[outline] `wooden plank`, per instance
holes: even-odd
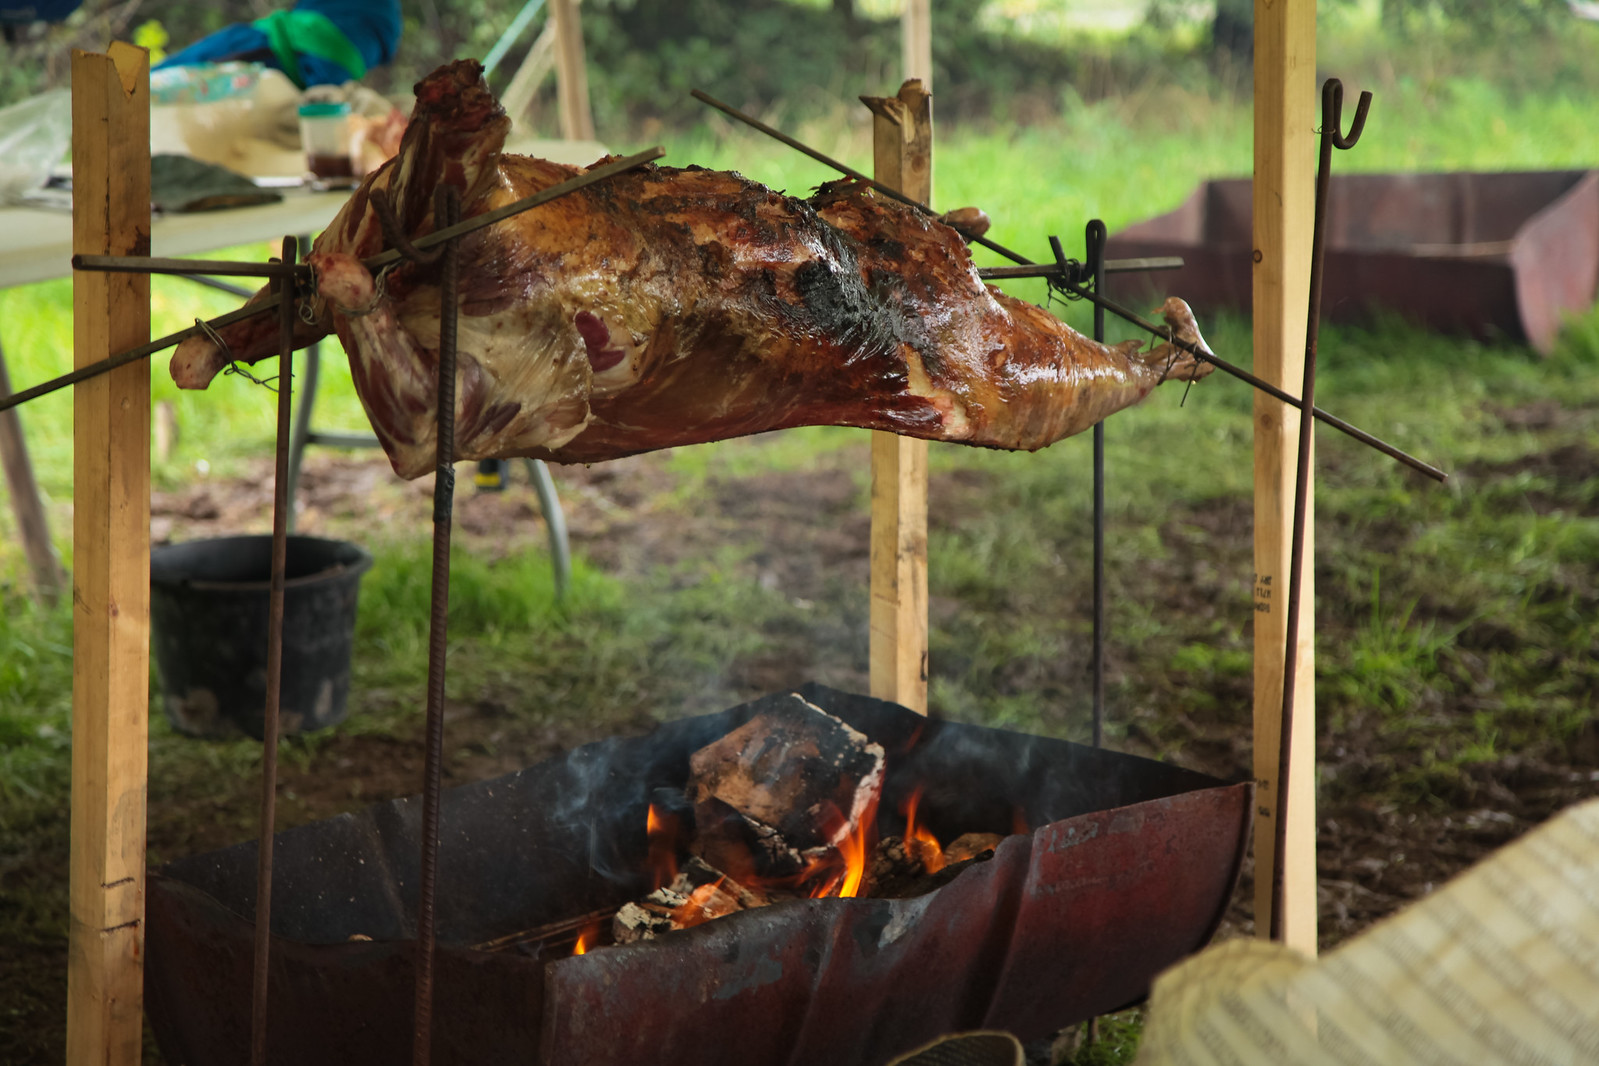
[[[1297,396],[1302,380],[1314,206],[1315,130],[1315,0],[1256,0],[1255,51],[1253,345],[1255,374]],[[1257,935],[1267,936],[1270,915],[1286,621],[1299,412],[1257,392],[1255,396],[1254,545],[1254,764],[1258,790],[1255,832],[1255,910]],[[1316,949],[1314,742],[1313,582],[1309,566],[1303,578],[1291,761],[1282,929],[1285,943],[1313,955]],[[1306,558],[1313,558],[1312,524],[1306,521]]]
[[[577,0],[550,0],[549,8],[556,35],[557,100],[561,137],[567,140],[595,140],[595,132],[588,90],[582,33]]]
[[[74,654],[67,1063],[118,1066],[140,1062],[148,721],[150,368],[144,360],[74,386]],[[91,254],[149,254],[149,54],[119,41],[105,55],[73,51],[74,251]],[[88,272],[74,278],[74,360],[79,367],[149,340],[149,279],[143,275]]]
[[[927,713],[927,441],[874,431],[871,445],[872,497],[869,674],[871,695]],[[865,99],[874,114],[874,178],[925,204],[932,200],[932,99],[919,80],[907,80],[896,97]]]
[[[931,0],[906,0],[902,18],[902,59],[905,79],[920,79],[925,89],[931,93],[933,82],[931,9]]]
[[[18,410],[0,411],[0,459],[18,528],[18,533],[31,571],[35,595],[45,602],[54,603],[63,585],[64,576],[49,533],[47,518],[29,457]],[[0,352],[0,397],[10,396],[12,390],[3,352]]]

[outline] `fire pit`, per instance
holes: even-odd
[[[943,840],[974,830],[1009,833],[992,853],[934,891],[909,899],[800,899],[735,914],[655,939],[571,954],[579,931],[649,890],[648,807],[683,793],[692,754],[790,696],[775,696],[719,714],[670,723],[643,737],[602,741],[522,771],[447,792],[442,810],[434,1062],[651,1063],[879,1063],[946,1031],[976,1027],[1008,1029],[1026,1041],[1142,998],[1154,974],[1207,942],[1226,906],[1248,838],[1252,789],[1157,762],[1054,740],[923,718],[891,704],[808,685],[800,695],[860,731],[886,751],[881,820],[913,791],[921,794],[919,818]],[[275,1062],[407,1062],[410,1044],[419,802],[413,797],[277,834],[269,1042]],[[171,1062],[243,1061],[249,1044],[252,927],[255,845],[250,843],[169,864],[148,881],[146,997],[152,1027]]]

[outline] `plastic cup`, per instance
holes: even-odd
[[[302,144],[313,186],[326,188],[355,185],[355,174],[350,151],[348,130],[351,110],[347,102],[315,102],[299,105],[298,114]]]

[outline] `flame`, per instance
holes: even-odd
[[[847,835],[839,844],[839,852],[844,864],[844,870],[837,895],[844,897],[857,897],[860,893],[866,870],[867,857],[872,849],[867,842],[868,829],[876,826],[864,819],[855,831]]]
[[[572,956],[579,956],[585,954],[593,944],[593,942],[597,937],[597,929],[593,926],[587,926],[580,932],[573,949]]]
[[[648,807],[646,825],[648,848],[647,862],[651,876],[651,891],[670,884],[678,876],[677,845],[681,826],[678,818],[669,812],[659,810],[652,804]]]
[[[927,874],[935,873],[945,865],[942,845],[931,831],[916,821],[916,815],[922,794],[922,789],[918,787],[907,800],[903,812],[906,819],[906,827],[903,835],[907,851],[919,858]]]
[[[868,863],[877,845],[877,802],[874,798],[861,815],[853,829],[842,836],[829,852],[818,858],[813,858],[797,880],[808,885],[810,898],[833,897],[855,897],[861,895]],[[827,821],[836,829],[844,824],[844,815],[836,810],[829,811]]]

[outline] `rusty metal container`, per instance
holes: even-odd
[[[674,722],[642,737],[606,740],[512,775],[451,790],[442,804],[434,1063],[655,1064],[877,1064],[948,1031],[1005,1028],[1027,1041],[1144,997],[1154,974],[1206,943],[1226,908],[1248,840],[1252,789],[1149,760],[1038,737],[922,718],[894,705],[811,686],[801,694],[885,746],[884,810],[923,786],[922,817],[940,835],[989,825],[1006,832],[1019,814],[1038,829],[1008,836],[993,855],[930,894],[909,899],[818,899],[747,911],[651,941],[554,958],[473,948],[513,932],[618,904],[646,892],[646,805],[686,782],[689,754],[761,711],[763,700],[717,715]],[[419,803],[414,796],[277,835],[269,1052],[274,1062],[309,1064],[409,1062]],[[168,1062],[243,1062],[249,1045],[254,844],[170,863],[148,881],[146,999],[151,1024]]]
[[[1331,178],[1323,309],[1330,321],[1358,321],[1376,309],[1398,312],[1429,328],[1487,339],[1523,339],[1542,354],[1551,351],[1565,314],[1586,311],[1593,305],[1599,274],[1599,170],[1527,172],[1348,175]],[[1247,179],[1205,181],[1176,210],[1135,224],[1110,237],[1106,254],[1112,258],[1179,255],[1186,261],[1181,270],[1116,278],[1117,296],[1179,294],[1198,309],[1232,308],[1248,312],[1251,306],[1252,234],[1251,182]]]

